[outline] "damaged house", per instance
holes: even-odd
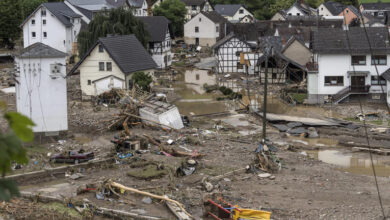
[[[144,72],[152,76],[157,65],[150,55],[134,35],[125,35],[123,36],[109,36],[104,38],[100,38],[71,70],[67,75],[72,75],[78,73],[80,74],[80,81],[82,93],[85,96],[95,96],[100,94],[113,88],[124,89],[131,89],[133,84],[131,77],[134,72]]]
[[[389,60],[390,49],[388,32],[387,28],[367,28],[368,40],[364,28],[353,27],[348,30],[334,29],[320,29],[314,33],[313,40],[313,44],[314,62],[308,65],[308,102],[314,104],[319,104],[328,102],[337,103],[345,101],[352,100],[358,96],[366,98],[369,101],[381,101],[385,100],[386,94],[386,80],[383,75],[388,72],[390,67]]]

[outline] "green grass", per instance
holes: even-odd
[[[185,66],[185,61],[180,61],[176,62],[173,62],[172,65],[175,66]]]
[[[306,98],[307,100],[307,94],[305,93],[290,93],[288,94],[292,96],[291,97],[297,101],[297,103],[303,103]]]
[[[388,120],[386,124],[386,121],[380,120],[367,120],[366,123],[369,124],[390,126],[390,121]],[[348,118],[344,118],[344,120],[358,123],[363,123],[363,122],[356,118],[352,117],[346,117]]]

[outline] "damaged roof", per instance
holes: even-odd
[[[150,42],[161,42],[165,40],[167,31],[169,31],[169,26],[170,22],[166,17],[162,16],[139,16],[141,17],[136,17],[145,24],[147,30],[151,37]]]
[[[150,55],[143,46],[134,35],[123,35],[119,36],[112,36],[101,38],[94,44],[84,56],[72,69],[67,75],[72,75],[78,68],[82,63],[90,54],[97,45],[101,44],[108,53],[115,63],[116,63],[123,73],[128,74],[144,70],[153,69],[157,67],[157,65],[154,61]]]
[[[67,54],[63,52],[53,48],[40,42],[37,42],[21,50],[17,57],[22,58],[53,58],[60,57],[60,58],[68,56],[67,55]]]
[[[353,53],[370,53],[370,46],[373,52],[386,54],[390,53],[390,49],[388,33],[388,29],[384,27],[374,27],[366,28],[370,44],[369,45],[364,28],[356,27],[351,27],[348,31],[340,29],[323,28],[319,29],[313,33],[313,50],[315,53],[330,54],[340,54],[352,52]]]

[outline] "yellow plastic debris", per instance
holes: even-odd
[[[256,220],[270,220],[271,214],[271,212],[256,210],[248,209],[244,209],[240,208],[239,207],[240,211],[234,210],[233,220],[245,219]]]
[[[120,193],[123,194],[125,193],[125,190],[121,188],[120,189]]]

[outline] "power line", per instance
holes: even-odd
[[[381,208],[383,219],[386,219],[386,217],[384,209],[380,191],[379,186],[377,179],[376,170],[374,165],[372,153],[372,149],[369,138],[365,118],[363,120],[363,126],[364,128],[366,141],[369,148],[369,152],[371,165],[374,177],[376,189],[378,196],[379,203]],[[351,57],[352,57],[351,43],[350,44],[349,33],[349,27],[347,26],[346,29],[346,36],[348,47],[349,52]],[[371,46],[367,31],[365,27],[365,26],[363,26],[365,31],[371,56],[371,60],[373,55]],[[361,98],[362,97],[358,96],[360,110],[362,115],[364,116],[364,113]],[[345,16],[345,12],[343,10],[343,16],[344,24],[347,25],[346,20]],[[378,70],[375,62],[374,61],[375,68],[376,66],[376,71],[378,76],[378,80],[380,80]],[[352,64],[353,72],[355,76],[356,74],[355,65]],[[383,88],[381,84],[381,86],[383,92]],[[352,76],[351,79],[352,81]],[[364,25],[364,21],[363,24]]]

